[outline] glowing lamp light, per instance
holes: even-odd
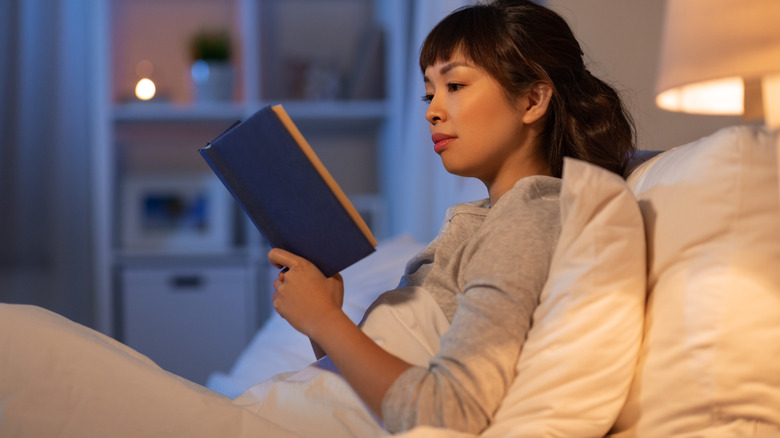
[[[149,100],[153,98],[156,92],[156,87],[153,81],[148,78],[143,78],[139,80],[135,88],[135,93],[137,98],[141,100],[145,101]]]
[[[780,0],[667,0],[658,77],[656,85],[656,104],[663,109],[688,113],[742,115],[745,120],[763,119],[765,126],[774,133],[778,160],[778,172],[780,172],[780,25]]]
[[[656,105],[666,110],[700,114],[742,115],[746,120],[761,119],[772,129],[780,129],[780,117],[777,112],[780,99],[778,83],[780,79],[780,25],[780,0],[667,0],[658,75]]]
[[[656,103],[660,108],[671,111],[699,114],[743,115],[744,109],[744,83],[742,78],[737,76],[723,79],[694,83],[665,90],[659,93],[656,98]]]

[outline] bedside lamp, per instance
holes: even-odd
[[[763,119],[766,126],[775,132],[778,153],[780,157],[780,140],[777,135],[780,130],[780,0],[667,0],[658,79],[656,85],[656,104],[663,109],[690,113],[742,115],[744,120]]]

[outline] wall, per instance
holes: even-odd
[[[639,146],[643,149],[666,149],[703,137],[722,127],[742,123],[739,117],[689,115],[669,112],[658,109],[654,102],[654,86],[659,55],[665,1],[658,0],[645,1],[635,0],[546,0],[546,5],[566,18],[580,41],[588,59],[591,72],[616,86],[622,92],[637,125]]]

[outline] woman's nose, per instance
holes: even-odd
[[[443,120],[444,115],[444,111],[440,101],[434,96],[429,105],[426,111],[426,120],[431,124],[435,124]]]

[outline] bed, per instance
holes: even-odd
[[[533,386],[524,393],[513,388],[513,400],[501,407],[496,423],[481,435],[488,437],[577,436],[651,437],[662,436],[780,436],[780,381],[775,365],[780,354],[780,327],[775,316],[780,313],[780,209],[778,191],[776,135],[756,126],[734,126],[668,151],[649,151],[641,154],[627,183],[640,205],[648,259],[641,261],[648,276],[644,295],[641,339],[626,337],[605,348],[574,341],[576,331],[598,326],[593,320],[607,316],[608,321],[600,321],[602,328],[621,315],[598,308],[598,304],[624,309],[623,318],[633,321],[633,301],[613,302],[596,296],[587,308],[591,315],[583,317],[583,305],[557,309],[580,315],[568,323],[568,335],[532,334],[531,347],[523,355],[548,365],[555,362],[543,356],[545,349],[559,349],[559,358],[569,354],[570,369],[580,373],[588,364],[577,364],[571,357],[587,358],[591,348],[608,358],[619,359],[633,371],[624,393],[618,390],[627,379],[618,373],[608,382],[609,392],[620,400],[598,399],[600,392],[563,373],[548,372],[545,379],[525,368],[526,377],[514,386]],[[234,395],[253,380],[239,381],[255,372],[260,379],[294,364],[303,365],[310,359],[301,357],[264,361],[265,350],[284,351],[291,332],[276,316],[241,357],[230,376],[214,375],[209,383],[215,389]],[[406,254],[414,252],[420,245],[407,237],[393,243],[385,268],[398,271]],[[381,275],[382,269],[370,269],[371,274],[361,278],[358,270],[348,273],[349,282],[363,289],[362,282],[376,279],[384,288],[395,280]],[[405,434],[410,437],[455,436],[454,432],[423,426]],[[351,289],[350,312],[355,319],[370,299]],[[634,343],[638,346],[635,369],[626,348]],[[561,387],[561,382],[575,382],[556,393],[549,388]],[[597,417],[612,418],[614,424],[604,424]],[[380,256],[366,263],[378,268]],[[535,405],[527,401],[535,396],[542,400]],[[542,346],[533,344],[543,337],[548,341]],[[542,421],[528,421],[527,415],[535,415]],[[542,307],[534,319],[542,320]],[[547,312],[551,322],[556,314]]]
[[[562,234],[517,367],[517,377],[483,437],[597,436],[634,437],[681,436],[780,436],[780,375],[775,368],[780,352],[780,269],[780,204],[775,137],[759,127],[741,126],[719,131],[710,136],[663,153],[640,165],[626,181],[587,163],[566,159],[561,199]],[[388,435],[341,378],[324,364],[314,364],[307,339],[294,332],[277,316],[271,318],[227,373],[211,375],[207,388],[169,374],[142,355],[113,340],[37,307],[0,305],[0,436],[110,436],[267,437],[320,436],[359,437]],[[363,329],[381,345],[417,364],[436,352],[436,325],[414,326],[414,320],[436,319],[436,306],[417,290],[400,306],[381,306],[367,318]],[[405,236],[381,244],[376,254],[345,271],[345,310],[355,322],[378,294],[394,286],[406,260],[423,246]],[[472,436],[422,425],[399,435],[407,438]]]

